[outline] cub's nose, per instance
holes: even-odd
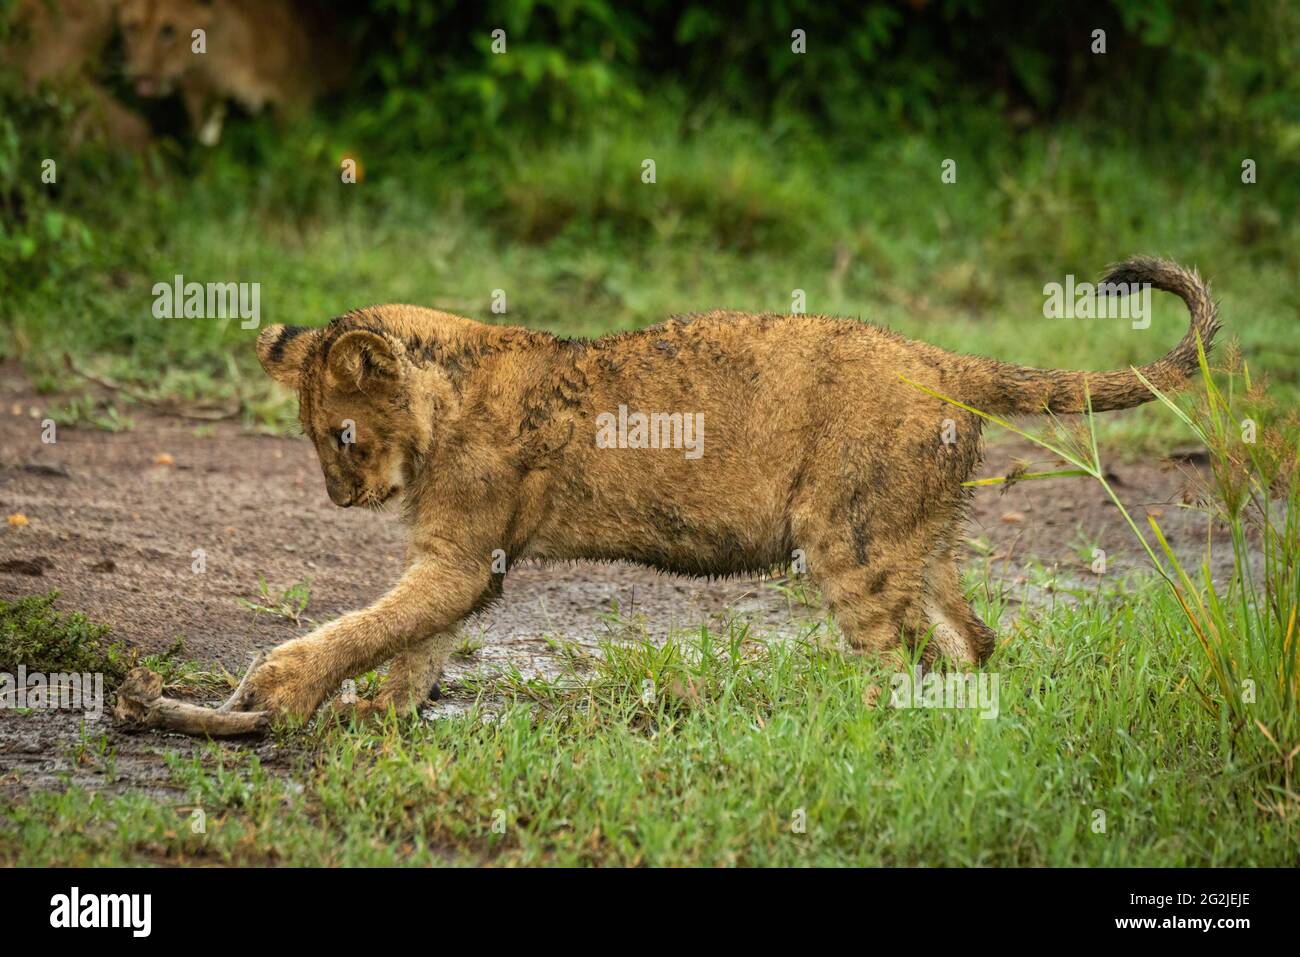
[[[337,506],[346,508],[352,506],[354,497],[353,492],[343,483],[326,478],[327,493],[331,501]]]

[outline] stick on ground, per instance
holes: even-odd
[[[131,671],[118,691],[115,716],[134,730],[163,730],[192,735],[204,735],[215,738],[265,733],[269,726],[269,713],[213,709],[162,696],[162,676],[142,666]],[[241,694],[247,681],[247,674],[231,700]]]

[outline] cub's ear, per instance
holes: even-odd
[[[300,326],[272,325],[265,328],[258,336],[256,349],[259,360],[264,369],[271,377],[292,389],[297,389],[302,369],[308,353],[318,334],[318,329]]]
[[[385,336],[366,330],[352,330],[342,335],[330,346],[327,359],[327,384],[341,391],[358,391],[368,394],[390,392],[399,385],[402,374],[395,343]]]

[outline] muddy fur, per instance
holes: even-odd
[[[276,649],[255,672],[239,705],[304,719],[347,678],[393,660],[378,706],[409,710],[422,700],[441,672],[459,622],[501,594],[500,560],[627,560],[693,576],[745,575],[807,563],[851,649],[896,662],[905,643],[925,643],[927,658],[974,665],[989,658],[996,636],[976,615],[961,591],[955,558],[972,478],[981,458],[981,420],[904,382],[906,378],[990,413],[1081,412],[1088,392],[1097,410],[1128,408],[1153,398],[1131,370],[1096,373],[1038,370],[952,353],[861,322],[826,317],[718,312],[679,317],[649,329],[586,341],[564,340],[540,331],[489,325],[415,306],[387,305],[358,309],[320,328],[273,326],[260,333],[257,352],[268,373],[298,392],[303,429],[316,446],[331,499],[341,507],[402,501],[411,536],[407,571],[381,600]],[[1162,389],[1175,389],[1195,370],[1197,336],[1209,348],[1218,323],[1208,288],[1195,273],[1166,261],[1141,257],[1112,268],[1109,281],[1148,283],[1183,297],[1191,313],[1190,329],[1176,348],[1140,371]],[[680,448],[610,448],[597,445],[601,413],[617,414],[621,405],[631,412],[704,414],[703,453],[692,459]],[[356,442],[341,442],[351,421]]]

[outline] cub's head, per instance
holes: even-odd
[[[431,448],[433,421],[443,396],[444,378],[409,361],[402,341],[379,328],[356,328],[338,320],[325,328],[272,325],[260,332],[256,347],[261,364],[274,379],[299,392],[301,426],[317,450],[330,500],[340,507],[361,506],[377,508],[399,496],[410,484],[421,457]]]
[[[210,30],[214,16],[214,0],[119,0],[118,21],[123,33],[126,75],[134,84],[137,94],[147,97],[170,95],[180,76],[195,65],[198,55],[192,51],[192,31],[196,29]]]

